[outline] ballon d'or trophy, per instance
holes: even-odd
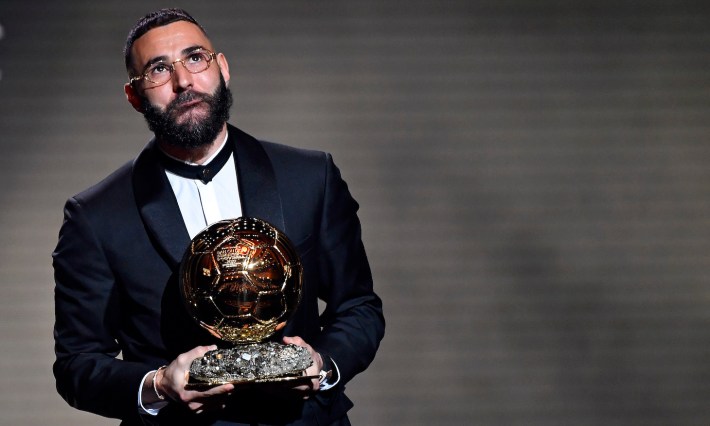
[[[210,351],[192,362],[188,384],[189,388],[203,388],[229,383],[239,384],[276,382],[306,379],[304,371],[313,363],[307,349],[294,345],[287,345],[266,340],[284,327],[300,301],[302,285],[302,265],[293,245],[282,232],[266,222],[255,218],[242,217],[218,222],[208,227],[193,238],[180,266],[180,290],[188,312],[199,325],[226,343],[228,347]]]

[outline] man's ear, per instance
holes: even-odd
[[[136,111],[140,113],[144,113],[142,101],[136,90],[131,83],[126,83],[124,86],[124,91],[126,95],[128,101],[133,107]]]
[[[226,58],[223,53],[218,53],[216,59],[220,69],[222,76],[225,81],[226,85],[229,86],[230,76],[229,70],[229,66]]]

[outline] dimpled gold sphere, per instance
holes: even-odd
[[[236,344],[253,343],[263,341],[282,328],[299,303],[302,285],[302,267],[295,248],[285,235],[267,222],[254,218],[241,217],[236,219],[224,220],[211,225],[194,237],[182,260],[180,268],[180,290],[188,312],[202,327],[218,338]]]

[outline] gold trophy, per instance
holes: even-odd
[[[304,372],[313,362],[307,349],[297,346],[265,341],[283,328],[300,301],[302,285],[302,265],[293,245],[283,233],[265,221],[254,218],[242,217],[215,223],[198,234],[192,241],[181,262],[179,279],[182,298],[190,315],[202,327],[218,338],[227,343],[229,347],[211,351],[191,363],[188,388],[203,388],[228,383],[238,384],[275,382],[306,379]]]

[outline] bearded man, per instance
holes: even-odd
[[[145,117],[154,137],[134,161],[129,162],[96,185],[70,198],[65,205],[64,220],[53,256],[55,275],[55,375],[58,391],[71,406],[101,415],[122,419],[122,424],[187,424],[212,425],[251,424],[349,424],[346,413],[353,405],[343,392],[346,383],[370,365],[385,331],[381,300],[373,291],[372,278],[360,235],[357,207],[329,154],[260,141],[227,123],[232,97],[228,87],[230,79],[227,57],[215,50],[204,30],[187,12],[177,9],[165,9],[145,15],[128,34],[124,55],[130,82],[124,86],[128,102]],[[242,216],[260,218],[278,227],[294,242],[303,266],[302,300],[278,338],[308,349],[313,362],[304,375],[321,377],[296,384],[245,387],[228,384],[198,390],[187,388],[187,371],[192,360],[215,348],[216,340],[189,317],[180,300],[177,275],[180,261],[192,238],[207,226],[218,221]],[[319,315],[318,298],[325,302],[325,309]]]

